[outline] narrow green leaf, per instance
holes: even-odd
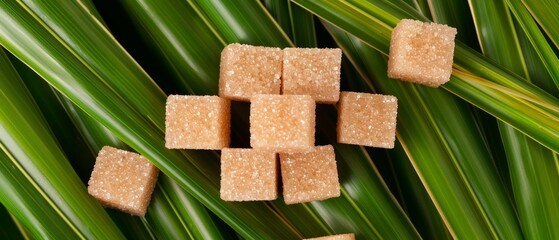
[[[513,19],[517,35],[521,50],[523,54],[527,68],[529,80],[536,85],[543,89],[545,89],[550,93],[555,96],[559,96],[559,88],[557,88],[554,78],[558,78],[556,76],[552,76],[553,73],[547,69],[546,63],[544,63],[545,59],[541,58],[536,47],[532,44],[528,35],[522,28],[517,20]],[[550,52],[554,55],[557,60],[557,57],[553,53],[553,51]]]
[[[274,202],[273,207],[280,210],[280,214],[289,221],[305,236],[319,236],[331,233],[355,232],[360,236],[371,238],[385,237],[390,238],[397,234],[401,238],[412,238],[417,234],[407,219],[389,194],[380,177],[373,169],[367,156],[360,150],[354,150],[360,153],[349,155],[349,149],[338,156],[339,162],[358,162],[363,165],[363,171],[350,181],[361,189],[351,191],[353,195],[331,200],[300,206],[286,206],[278,201]],[[166,43],[165,38],[176,38],[160,35],[156,29],[147,29],[147,35],[157,36],[153,38],[159,41],[159,49],[164,50],[163,55],[169,55],[175,50],[172,45]],[[166,13],[162,8],[150,8],[150,14],[137,14],[145,17],[142,22],[157,21],[157,16],[153,21],[149,16],[156,16]],[[238,26],[246,26],[241,30],[249,32],[255,29],[252,22],[248,22],[241,16],[235,15],[236,19],[231,21],[238,22]],[[248,39],[246,43],[259,45],[267,43],[272,44],[281,40],[271,39],[272,35],[262,39],[258,38]],[[230,30],[230,25],[216,25],[211,28],[218,35],[222,35]],[[319,128],[318,132],[330,131],[335,128],[335,121],[327,121],[323,127]],[[198,66],[209,71],[219,72],[218,65],[207,65],[203,62],[198,62]],[[138,4],[134,1],[128,1],[129,7],[135,7],[129,11],[147,11],[134,6]],[[175,35],[179,36],[183,34],[187,35],[192,33],[181,33],[185,28],[173,28],[172,32],[178,31]],[[169,29],[176,24],[172,20],[168,20],[163,28]],[[335,142],[335,136],[327,136],[327,143]],[[184,62],[185,55],[172,61],[176,62]],[[264,31],[279,31],[275,25]],[[374,201],[378,203],[377,207],[371,207],[367,204]],[[383,223],[388,221],[395,222],[390,226],[385,227]],[[369,182],[368,186],[363,184],[359,185],[358,180]],[[336,119],[331,114],[321,119]],[[371,218],[368,216],[380,216],[386,216],[382,218]],[[221,48],[207,50],[219,52]],[[234,43],[242,39],[231,39]],[[326,111],[331,113],[332,108]],[[180,2],[173,5],[179,6]],[[344,168],[349,172],[349,168]]]
[[[19,230],[18,223],[16,223],[12,217],[12,215],[8,212],[4,206],[0,205],[0,224],[3,228],[0,228],[0,238],[5,239],[25,239],[24,235]]]
[[[556,14],[559,10],[559,2],[552,0],[541,0],[535,1],[517,0],[522,2],[530,12],[539,24],[545,31],[547,35],[553,42],[558,49],[559,47],[559,27],[557,24],[559,21],[559,16]]]
[[[61,218],[53,207],[48,202],[40,200],[43,198],[40,192],[32,188],[32,183],[28,181],[27,177],[19,170],[17,165],[14,165],[11,158],[3,150],[0,154],[0,200],[5,207],[10,210],[16,219],[29,230],[29,233],[35,238],[61,237],[68,238],[77,238],[77,236],[69,225]],[[44,220],[48,217],[49,222]],[[11,232],[15,229],[9,229]]]
[[[95,64],[106,70],[100,75],[93,66],[87,64],[69,46],[64,44],[34,18],[30,16],[28,10],[11,1],[3,1],[0,17],[0,43],[21,59],[52,85],[121,139],[152,161],[159,168],[229,224],[243,236],[254,238],[298,238],[299,234],[295,231],[264,203],[238,203],[224,202],[219,199],[219,168],[217,156],[211,152],[193,151],[173,151],[165,148],[163,135],[164,121],[164,107],[165,97],[156,86],[146,87],[153,84],[151,81],[138,84],[146,79],[144,74],[118,45],[113,42],[109,44],[111,37],[101,29],[101,25],[90,19],[86,19],[72,26],[80,26],[71,29],[83,45],[90,45],[100,59]],[[75,15],[87,16],[82,7],[71,2],[64,1],[56,6],[63,5],[66,11],[54,11],[64,17],[55,18],[67,21]],[[79,37],[81,32],[93,28],[102,33],[92,38]],[[104,44],[96,45],[91,42],[100,38],[110,46],[103,49]],[[110,82],[101,76],[110,74],[114,74]],[[131,78],[123,77],[120,72],[131,73]],[[150,91],[147,95],[140,94],[144,91]],[[199,162],[193,159],[204,159]],[[144,99],[137,102],[136,98]],[[121,65],[118,60],[124,61]]]
[[[556,231],[551,230],[548,224],[559,221],[559,215],[556,194],[544,194],[544,192],[554,192],[553,182],[559,182],[559,175],[552,171],[547,170],[553,156],[552,152],[506,124],[501,122],[499,127],[505,148],[515,195],[516,205],[520,216],[520,222],[524,231],[524,236],[533,239],[550,239],[558,237]],[[481,45],[484,54],[494,59],[499,63],[511,69],[515,69],[518,74],[528,76],[523,54],[515,29],[514,25],[504,1],[486,1],[482,2],[471,1]],[[532,170],[538,169],[537,173]],[[536,217],[535,213],[540,213]]]
[[[161,52],[168,47],[172,47],[175,51],[165,51],[164,58],[169,69],[173,74],[175,78],[175,82],[181,87],[182,92],[189,92],[191,93],[195,91],[199,94],[216,94],[218,89],[217,80],[219,77],[219,72],[212,71],[199,67],[200,65],[219,66],[220,56],[221,49],[224,47],[224,43],[212,32],[208,30],[206,23],[200,18],[195,10],[190,5],[183,2],[179,3],[175,1],[147,1],[125,0],[123,4],[128,13],[135,21],[144,33],[145,38],[150,40],[155,47]],[[192,37],[194,32],[197,37]],[[189,30],[184,29],[187,25]],[[177,24],[167,24],[173,22]]]
[[[496,173],[496,169],[491,165],[489,153],[479,141],[478,131],[467,130],[475,123],[466,105],[443,91],[426,87],[414,86],[386,78],[386,58],[352,36],[330,25],[326,25],[348,57],[360,72],[364,78],[378,80],[373,82],[383,92],[397,96],[399,100],[398,127],[398,136],[412,163],[452,234],[455,238],[468,237],[488,239],[504,235],[514,239],[519,231],[513,209],[504,192]],[[421,136],[421,141],[417,141],[417,136]]]
[[[415,8],[419,10],[424,16],[431,20],[433,19],[430,8],[429,3],[431,2],[428,0],[417,0],[417,5]]]
[[[514,73],[526,78],[527,69],[524,60],[520,47],[512,21],[510,14],[504,1],[500,0],[481,1],[476,0],[469,1],[474,19],[477,33],[479,37],[479,41],[483,54],[494,60],[499,64],[513,71]]]
[[[26,66],[20,61],[12,57],[11,60],[39,107],[49,126],[53,132],[76,172],[84,184],[87,184],[93,168],[95,158],[101,146],[95,149],[88,145],[91,143],[85,141],[90,140],[91,134],[77,129],[74,124],[76,118],[75,115],[81,114],[89,119],[81,110],[75,108],[72,103],[52,89],[49,85],[34,72]],[[150,237],[149,232],[139,218],[113,210],[109,210],[109,215],[122,232],[127,238],[140,239],[147,239]],[[107,134],[108,130],[104,129],[99,129],[102,133]],[[83,122],[78,119],[78,124]],[[106,145],[117,146],[117,145],[106,144]]]
[[[50,205],[54,213],[51,217],[32,205],[26,207],[30,211],[38,211],[33,213],[39,219],[43,221],[58,217],[66,224],[59,224],[72,230],[67,233],[61,235],[82,238],[122,238],[121,233],[103,210],[100,205],[91,198],[61,151],[38,108],[27,89],[4,53],[0,50],[0,60],[2,68],[0,72],[0,102],[4,103],[0,111],[0,139],[2,143],[0,146],[5,154],[3,158],[11,169],[20,171],[17,178],[26,179],[27,183],[20,183],[20,187],[26,186],[42,196],[35,201],[43,200]],[[52,233],[32,229],[31,222],[27,222],[26,227],[39,236],[48,236]],[[17,219],[23,220],[21,214]],[[24,193],[16,193],[20,196]],[[16,188],[11,191],[18,191]],[[50,221],[44,224],[49,225]]]
[[[429,4],[433,22],[446,24],[459,30],[456,38],[470,47],[474,49],[479,49],[479,44],[477,40],[477,35],[475,31],[475,28],[471,13],[465,9],[469,9],[468,1],[459,0],[459,1],[431,0],[427,0]]]
[[[19,8],[27,12],[29,20],[34,19],[46,29],[51,35],[56,34],[57,41],[64,47],[80,62],[87,64],[89,71],[102,79],[138,79],[132,84],[126,82],[112,81],[112,89],[123,96],[128,104],[138,109],[149,118],[158,118],[164,115],[164,108],[156,107],[151,103],[159,101],[160,105],[164,105],[162,98],[165,94],[160,89],[139,66],[112,37],[103,24],[92,15],[80,2],[68,1],[48,1],[24,0],[18,1]],[[111,64],[107,64],[107,59],[111,59]],[[121,71],[114,71],[115,67]],[[103,54],[99,50],[103,48]],[[122,94],[124,93],[136,93],[134,94]]]
[[[424,186],[422,185],[421,180],[415,171],[401,144],[397,142],[394,149],[387,152],[389,158],[385,160],[394,173],[394,177],[401,197],[402,206],[420,233],[423,239],[452,239],[452,237],[446,228],[446,226]]]
[[[212,219],[207,209],[202,205],[193,197],[188,194],[179,186],[169,178],[165,176],[161,176],[158,182],[158,188],[168,200],[167,201],[172,204],[174,214],[179,218],[183,225],[182,227],[188,231],[192,239],[226,239],[227,237],[229,228],[218,229],[216,221]],[[165,218],[169,214],[161,214],[156,218],[149,222],[155,222]],[[170,239],[168,236],[166,239]]]
[[[455,70],[466,70],[480,77],[474,78],[463,75],[459,78],[455,78],[443,86],[444,88],[493,115],[505,121],[537,141],[555,151],[559,151],[559,141],[555,141],[559,135],[557,124],[559,113],[555,106],[559,106],[559,100],[519,77],[497,66],[458,41],[455,50]],[[384,3],[372,2],[359,2],[354,5],[347,2],[318,2],[303,0],[292,0],[312,12],[359,38],[369,45],[384,53],[388,53],[388,47],[391,31],[401,17],[412,17],[425,20],[424,16],[418,16],[413,12],[405,12]],[[536,116],[521,114],[525,110],[512,106],[507,108],[515,108],[513,112],[488,107],[499,100],[486,93],[482,99],[468,90],[472,88],[473,80],[479,90],[498,92],[515,95],[519,98],[527,98],[536,104],[525,104],[524,107],[532,108],[533,112],[542,112]],[[540,131],[541,128],[533,128],[534,121],[549,131]]]
[[[315,32],[315,28],[314,15],[297,5],[290,2],[288,2],[290,8],[291,22],[293,34],[293,41],[296,47],[304,47],[311,48],[317,46],[317,41]]]
[[[559,223],[558,200],[556,192],[559,181],[559,174],[552,170],[553,162],[552,160],[554,153],[530,139],[521,133],[501,123],[500,128],[503,138],[510,170],[516,204],[520,217],[520,221],[526,237],[532,239],[552,239],[558,237],[558,233],[551,225]],[[516,34],[512,19],[507,15],[508,11],[504,3],[500,3],[497,7],[481,16],[501,16],[501,19],[479,19],[477,25],[487,29],[480,41],[494,44],[494,46],[483,48],[485,54],[493,58],[505,66],[517,70],[520,74],[527,75],[528,71],[519,64],[525,65],[523,61],[511,61],[507,58],[524,59],[519,42],[510,40],[520,39]],[[487,11],[487,1],[479,5],[479,11]],[[487,32],[496,34],[490,36]]]
[[[152,202],[143,221],[147,221],[150,226],[154,228],[154,234],[161,238],[168,239],[184,239],[188,238],[201,239],[223,239],[219,230],[215,228],[215,224],[210,218],[206,209],[196,200],[165,175],[160,175],[156,188],[152,196]],[[72,104],[65,99],[66,108],[76,123],[77,122],[83,135],[87,136],[88,141],[95,154],[103,147],[107,145],[124,149],[129,148],[101,125],[93,120],[79,109],[75,108]],[[149,236],[145,229],[139,229],[130,223],[130,227],[125,225],[120,227],[126,227],[137,232],[128,231],[130,236],[136,239]]]
[[[538,78],[533,78],[532,81],[537,84],[541,84],[540,86],[556,96],[559,96],[559,59],[546,39],[535,20],[532,17],[529,12],[520,0],[505,0],[511,11],[529,40],[534,49],[541,60],[541,62],[552,79],[555,84],[555,86],[548,84],[541,83]]]
[[[265,0],[264,3],[267,9],[274,18],[278,24],[288,35],[296,47],[306,47],[310,48],[315,47],[317,43],[315,31],[314,16],[299,6],[292,3],[288,0]]]
[[[278,25],[286,34],[291,40],[293,37],[290,10],[290,0],[262,0],[263,4],[270,14],[275,20]]]
[[[505,146],[509,160],[509,164],[515,199],[519,217],[525,237],[529,239],[556,239],[559,235],[559,229],[555,227],[559,225],[559,207],[557,203],[559,202],[559,173],[555,170],[553,158],[557,155],[520,133],[509,128],[510,129],[503,129],[502,133],[509,141]]]
[[[10,54],[9,56],[12,63],[28,89],[53,133],[73,168],[81,179],[83,183],[87,183],[94,163],[83,159],[91,159],[90,151],[87,145],[82,139],[80,134],[77,130],[61,105],[55,92],[49,85],[34,72],[25,65]]]
[[[384,180],[390,186],[390,182],[395,182],[396,186],[391,188],[393,193],[423,239],[447,239],[451,237],[435,206],[431,200],[399,142],[397,141],[394,149],[389,149],[385,151],[388,156],[384,160],[374,148],[366,148],[370,156],[375,156],[374,163],[379,169]],[[346,75],[342,83],[342,89],[352,91],[360,92],[369,89],[377,91],[370,81],[364,80],[349,60],[342,63],[342,75]],[[382,170],[383,167],[390,168],[391,176],[387,176]],[[368,56],[362,55],[361,58],[367,59]]]
[[[232,43],[237,42],[242,43],[246,43],[250,42],[256,44],[267,46],[286,47],[293,46],[288,37],[277,24],[259,1],[239,1],[217,0],[208,1],[200,0],[187,0],[191,5],[202,13],[216,29],[220,29],[220,34],[227,43]],[[252,23],[246,28],[245,22]]]

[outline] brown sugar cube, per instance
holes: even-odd
[[[256,201],[273,200],[277,198],[277,162],[276,153],[272,151],[261,150],[257,149],[238,149],[224,148],[221,153],[221,180],[220,195],[222,200],[229,201]]]
[[[91,177],[88,183],[88,193],[104,205],[110,207],[115,208],[133,215],[144,216],[150,201],[152,193],[156,183],[159,170],[150,162],[145,158],[138,154],[106,146],[99,151]]]
[[[280,94],[281,82],[281,73],[283,53],[281,49],[277,48],[234,44],[230,44],[224,48],[221,55],[219,89],[219,96],[232,100],[245,101],[249,101],[253,94]]]
[[[355,236],[352,232],[351,234],[345,234],[333,235],[329,236],[321,237],[306,239],[304,240],[355,240]]]
[[[228,147],[230,142],[230,101],[216,96],[186,96],[172,95],[167,98],[166,113],[166,147],[172,149],[207,149],[212,150]]]
[[[307,202],[326,199],[340,196],[340,186],[338,176],[334,148],[330,145],[316,147],[307,152],[293,153],[280,153],[280,162],[282,178],[284,200],[286,204],[291,204]]]
[[[338,121],[337,130],[338,142],[342,143],[385,148],[394,148],[397,111],[397,98],[393,96],[366,93],[342,92],[341,95],[338,110]]]
[[[314,146],[315,130],[315,102],[309,95],[256,95],[251,99],[250,114],[250,141],[251,147],[279,151],[294,151],[310,149]]]
[[[411,82],[418,83],[433,87],[437,87],[449,81],[452,70],[453,59],[455,43],[454,40],[457,33],[456,29],[445,25],[433,23],[427,23],[414,20],[402,19],[392,32],[388,65],[388,77]]]
[[[321,103],[335,103],[339,100],[341,61],[342,53],[340,49],[297,48],[286,48],[284,51],[284,56],[282,76],[282,94],[289,95],[311,95],[316,102]]]

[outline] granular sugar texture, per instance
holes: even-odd
[[[284,51],[284,57],[282,75],[282,94],[289,95],[310,95],[318,103],[335,103],[339,100],[341,61],[342,53],[340,49],[299,48],[286,48]]]
[[[255,46],[236,44],[230,44],[222,51],[220,67],[219,92],[219,96],[232,100],[243,101],[249,101],[254,94],[280,94],[281,82],[281,74],[283,54],[282,50],[278,48]]]
[[[298,151],[310,149],[314,146],[315,136],[315,109],[316,105],[313,99],[307,95],[255,95],[252,99],[250,109],[250,141],[251,147],[271,150],[279,152],[284,151]]]
[[[316,147],[308,152],[294,153],[280,153],[280,165],[282,177],[284,202],[287,204],[294,204],[326,199],[340,196],[340,186],[338,176],[334,148],[330,145]]]
[[[167,98],[166,113],[166,147],[172,149],[201,149],[218,150],[229,146],[230,140],[230,101],[216,96],[186,96],[172,95]]]
[[[133,215],[144,216],[150,201],[152,193],[156,183],[159,170],[150,162],[145,158],[138,154],[106,146],[102,148],[98,155],[91,177],[88,183],[88,193],[94,197],[104,205],[110,207],[115,208]]]
[[[351,144],[385,148],[393,148],[395,139],[397,114],[397,98],[393,96],[366,93],[346,92],[342,92],[341,95],[338,110],[338,120],[337,131],[339,143]]]
[[[220,195],[222,200],[229,201],[256,201],[273,200],[277,198],[277,160],[276,153],[272,151],[253,149],[240,149],[224,148],[221,153],[221,178]]]
[[[392,32],[389,57],[388,66],[388,77],[426,85],[433,87],[437,87],[449,81],[452,70],[453,59],[455,43],[454,40],[457,33],[456,29],[445,25],[433,23],[426,23],[414,20],[402,19]]]

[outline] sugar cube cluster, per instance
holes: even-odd
[[[317,103],[335,103],[339,100],[341,55],[341,49],[318,49],[288,48],[282,49],[235,44],[230,44],[223,50],[220,67],[220,87],[219,96],[229,100],[250,102],[250,144],[253,149],[239,149],[223,148],[221,158],[221,199],[228,201],[251,201],[272,200],[277,198],[278,176],[281,168],[284,201],[288,204],[300,203],[326,199],[340,195],[339,184],[334,149],[331,145],[315,147],[315,115]]]
[[[342,53],[340,49],[278,48],[233,44],[229,44],[222,52],[220,65],[219,96],[188,96],[172,95],[167,98],[165,122],[165,146],[170,149],[221,150],[221,168],[220,197],[226,201],[254,201],[273,200],[278,197],[279,179],[283,188],[283,199],[287,205],[327,199],[339,196],[340,192],[335,151],[333,145],[315,146],[316,104],[338,104],[337,142],[341,143],[386,148],[394,148],[398,105],[396,96],[340,91],[340,78]],[[392,32],[387,73],[389,77],[433,87],[437,87],[449,81],[452,69],[456,29],[444,25],[403,19]],[[142,155],[106,146],[99,153],[88,186],[88,192],[104,205],[135,215],[144,216],[160,171]],[[250,149],[230,148],[230,101],[250,101]],[[354,234],[343,234],[312,239],[355,239]]]

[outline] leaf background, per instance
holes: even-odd
[[[201,1],[73,1],[1,0],[0,5],[0,43],[9,53],[0,53],[0,115],[1,169],[0,201],[7,211],[0,211],[0,220],[15,230],[2,237],[30,238],[235,239],[297,239],[354,231],[359,239],[438,239],[459,238],[558,239],[559,209],[557,195],[559,183],[559,122],[557,50],[553,10],[559,7],[554,1],[397,1],[313,1],[301,0],[229,1],[223,0]],[[170,94],[216,94],[220,52],[225,45],[232,42],[281,47],[340,47],[344,52],[342,90],[391,94],[399,98],[397,148],[387,150],[335,144],[343,196],[331,200],[286,206],[281,200],[258,203],[227,203],[219,199],[219,152],[171,151],[164,148],[163,139],[165,95]],[[386,78],[386,57],[391,30],[402,17],[449,24],[459,30],[453,77],[443,88],[433,89]],[[142,219],[100,207],[84,190],[97,150],[105,144],[138,151],[163,170],[147,215]],[[332,106],[320,106],[317,111],[317,144],[335,143],[336,108]],[[248,104],[234,103],[233,139],[239,147],[248,147]]]

